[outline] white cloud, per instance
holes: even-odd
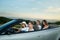
[[[48,13],[50,12],[51,13],[60,13],[60,8],[56,7],[49,7],[44,11]]]
[[[41,14],[45,14],[43,16],[43,18],[50,19],[55,19],[60,20],[60,7],[48,7],[48,8],[44,10]]]

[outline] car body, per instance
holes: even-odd
[[[44,30],[31,32],[23,33],[16,34],[6,35],[0,35],[0,40],[59,40],[60,36],[60,27],[56,27],[58,28],[55,28]],[[15,20],[14,22],[16,22]],[[9,25],[10,25],[10,24],[9,23]],[[2,28],[2,30],[3,30],[3,29]]]

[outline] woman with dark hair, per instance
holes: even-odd
[[[43,20],[42,22],[42,26],[43,28],[41,29],[48,29],[49,27],[49,26],[46,20]]]
[[[34,31],[34,27],[33,29],[34,24],[31,20],[28,24],[29,29],[27,30],[30,31]]]

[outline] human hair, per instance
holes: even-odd
[[[48,22],[45,20],[43,20],[42,23],[42,28],[46,25],[48,25]],[[43,23],[44,21],[45,25]]]
[[[34,25],[34,22],[32,21],[30,21],[28,22]]]
[[[45,20],[42,21],[45,22],[46,25],[48,25],[47,21]]]
[[[22,23],[23,26],[24,24],[26,28],[26,24]]]
[[[38,20],[36,21],[39,22],[40,25],[40,20]]]

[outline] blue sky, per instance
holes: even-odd
[[[0,16],[14,17],[21,17],[30,18],[34,18],[47,19],[55,19],[60,20],[59,17],[60,19],[60,0],[0,0]]]

